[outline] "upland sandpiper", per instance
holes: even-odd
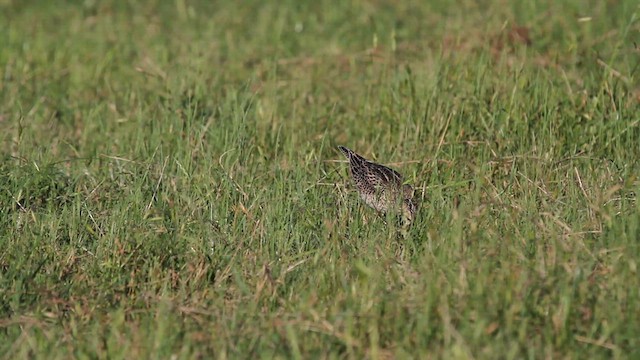
[[[401,215],[402,222],[403,226],[408,226],[413,222],[416,212],[416,205],[413,199],[414,193],[412,186],[408,184],[404,184],[402,175],[396,171],[383,165],[375,163],[366,159],[353,151],[343,146],[338,146],[339,150],[348,158],[350,165],[350,172],[358,192],[362,200],[369,206],[384,215],[391,211],[395,211]]]

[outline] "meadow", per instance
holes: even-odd
[[[0,1],[0,357],[6,359],[374,358],[515,359],[640,358],[640,203],[640,7],[636,0],[487,1],[242,1]],[[415,188],[420,205],[415,223],[403,238],[358,199],[338,144],[400,171]]]

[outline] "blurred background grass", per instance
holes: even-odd
[[[0,346],[6,358],[330,357],[359,358],[443,357],[448,358],[637,357],[640,337],[638,276],[640,211],[637,204],[639,143],[640,6],[634,1],[422,1],[280,2],[246,1],[239,4],[199,1],[77,1],[49,2],[0,0],[0,240]],[[337,144],[347,145],[371,159],[394,166],[417,187],[422,207],[408,239],[400,240],[354,195]]]

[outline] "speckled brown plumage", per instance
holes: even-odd
[[[402,217],[404,225],[408,225],[413,221],[416,211],[416,207],[413,198],[414,189],[408,184],[403,184],[403,178],[401,174],[390,168],[370,161],[351,150],[343,146],[338,146],[339,150],[346,156],[350,164],[350,171],[354,182],[362,200],[369,206],[381,213],[385,214],[395,207],[402,209]]]

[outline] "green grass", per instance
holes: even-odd
[[[246,1],[241,4],[200,1],[75,1],[45,2],[0,0],[0,265],[0,353],[6,358],[479,358],[638,358],[640,346],[640,204],[636,203],[640,184],[640,8],[635,1],[418,1],[396,2],[368,1]],[[357,199],[336,145],[346,145],[376,161],[393,165],[415,186],[421,203],[417,221],[403,240]]]

